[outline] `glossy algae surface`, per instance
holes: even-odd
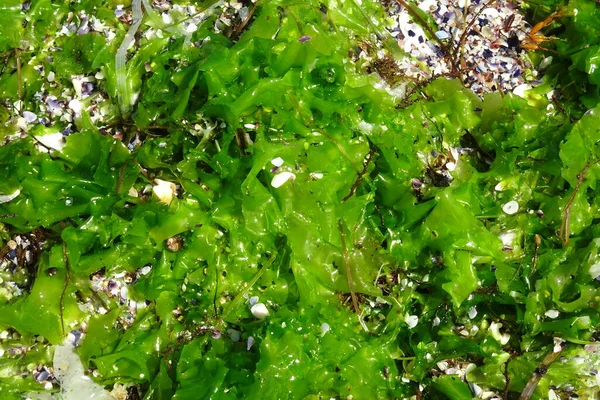
[[[404,103],[351,58],[358,45],[382,39],[383,7],[372,1],[266,1],[244,4],[251,16],[228,30],[218,23],[220,3],[203,17],[175,6],[165,18],[157,8],[143,9],[143,19],[123,70],[117,71],[116,54],[130,26],[115,2],[86,0],[76,3],[41,0],[22,6],[19,1],[7,0],[0,7],[0,46],[5,62],[0,77],[0,133],[7,144],[0,148],[0,211],[2,250],[0,321],[3,329],[0,383],[4,399],[40,391],[60,394],[60,382],[39,374],[52,366],[54,347],[85,332],[76,348],[82,363],[108,391],[122,383],[145,399],[318,398],[390,399],[408,397],[466,399],[481,390],[519,395],[547,354],[560,351],[560,358],[545,369],[531,398],[546,398],[550,389],[562,397],[596,398],[597,385],[600,267],[599,199],[597,192],[600,128],[598,82],[600,7],[592,0],[524,7],[534,21],[564,5],[568,8],[555,27],[554,59],[540,85],[524,98],[508,93],[478,98],[453,79],[440,78]],[[127,88],[117,85],[117,73],[125,73]],[[196,12],[216,4],[196,3]],[[81,30],[85,14],[91,29]],[[561,99],[551,105],[552,89]],[[188,29],[192,14],[199,23]],[[531,54],[534,65],[543,55]]]

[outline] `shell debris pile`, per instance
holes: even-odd
[[[471,0],[423,0],[411,3],[431,17],[429,32],[420,25],[411,12],[398,1],[388,1],[384,3],[392,21],[386,28],[390,35],[395,38],[400,48],[410,56],[398,62],[399,73],[417,81],[428,80],[436,76],[451,75],[453,71],[452,65],[449,61],[454,58],[464,84],[478,94],[501,90],[505,92],[513,90],[525,83],[524,73],[529,66],[523,58],[519,44],[527,35],[529,28],[519,10],[519,4],[513,1],[501,0],[493,1]]]

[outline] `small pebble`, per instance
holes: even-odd
[[[516,201],[512,200],[514,201],[510,201],[502,206],[503,211],[507,214],[509,215],[513,215],[517,213],[519,209],[519,205]]]
[[[297,177],[293,173],[285,171],[285,172],[278,173],[278,174],[273,177],[271,183],[272,187],[277,188],[281,187],[285,183],[290,180],[293,180]]]
[[[269,315],[269,312],[265,304],[261,303],[257,303],[252,306],[250,310],[253,316],[258,319],[262,320],[263,319]]]

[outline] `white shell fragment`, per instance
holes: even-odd
[[[468,315],[470,319],[474,319],[477,315],[478,313],[476,307],[472,307],[469,312]]]
[[[271,183],[272,187],[277,188],[281,187],[284,184],[289,180],[293,180],[297,177],[293,173],[285,171],[278,174],[273,177]]]
[[[35,113],[28,111],[24,111],[23,114],[24,119],[25,117],[26,122],[31,123],[35,122],[37,120],[37,116]]]
[[[418,323],[419,319],[418,320],[418,316],[414,315],[408,315],[405,317],[405,321],[409,328],[411,329],[415,327]]]
[[[36,136],[34,137],[45,147],[59,151],[62,151],[66,144],[65,137],[59,132],[57,133],[48,134],[44,135]]]
[[[86,374],[83,366],[73,344],[67,338],[63,345],[55,346],[53,362],[54,374],[61,384],[62,392],[62,399],[67,400],[91,399],[100,400],[108,400],[113,399],[103,387],[95,383]]]
[[[152,188],[153,193],[158,197],[160,203],[167,205],[171,203],[176,190],[176,185],[171,182],[158,179],[155,179],[156,184]]]
[[[442,30],[435,33],[435,34],[438,39],[444,40],[449,38],[450,37],[448,33]]]
[[[501,323],[492,322],[489,327],[488,330],[493,338],[497,340],[501,345],[505,345],[509,342],[511,335],[506,333],[501,333],[499,328],[503,327]]]
[[[525,92],[532,89],[532,86],[524,83],[516,87],[515,88],[513,91],[514,94],[520,97],[524,98],[525,96]]]
[[[82,107],[82,106],[81,102],[77,99],[74,99],[70,101],[68,105],[70,109],[74,111],[75,115],[77,116],[81,115]]]
[[[265,318],[265,317],[269,315],[269,312],[264,303],[257,303],[252,306],[250,310],[254,317],[261,320]]]
[[[0,194],[0,204],[9,202],[19,196],[20,192],[20,190],[18,189],[11,194],[5,195]]]
[[[591,275],[592,279],[597,279],[600,275],[600,263],[596,263],[589,267],[589,274]]]
[[[512,200],[514,201],[510,201],[502,206],[503,211],[507,214],[509,215],[513,215],[517,213],[519,209],[519,205],[516,201]]]
[[[540,63],[538,67],[541,70],[543,70],[549,67],[551,64],[553,60],[553,57],[551,56],[544,58]]]

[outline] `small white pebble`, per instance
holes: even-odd
[[[520,97],[524,98],[525,96],[525,92],[533,88],[530,85],[526,84],[522,84],[518,86],[513,90],[513,92],[514,94]]]
[[[554,346],[553,351],[554,353],[558,353],[563,350],[563,345],[564,341],[560,338],[556,337],[554,339]]]
[[[251,349],[255,342],[255,339],[251,336],[249,336],[247,340],[247,350],[249,351]]]
[[[320,328],[322,332],[322,335],[320,336],[324,336],[328,331],[329,333],[330,327],[327,323],[323,323]]]
[[[441,361],[437,363],[437,365],[438,369],[443,372],[447,370],[449,367],[449,365],[447,361]]]
[[[50,82],[54,82],[55,78],[55,73],[52,71],[50,71],[47,76],[47,81]]]
[[[513,215],[518,212],[519,208],[519,204],[516,201],[512,200],[514,201],[510,201],[502,206],[503,211],[507,214],[509,215]]]
[[[297,177],[293,173],[285,171],[278,174],[273,177],[271,183],[272,187],[277,188],[281,187],[284,184],[289,180],[293,180]]]
[[[558,317],[560,313],[558,310],[556,310],[552,309],[554,310],[549,310],[545,312],[545,316],[546,316],[549,318],[554,319]]]
[[[271,160],[272,165],[279,167],[283,165],[284,164],[284,160],[281,157],[277,157],[277,158]]]
[[[474,319],[477,315],[478,313],[476,307],[472,307],[469,312],[468,315],[470,319]]]
[[[257,296],[253,296],[251,297],[250,297],[249,301],[250,307],[251,307],[258,303],[259,299],[259,297]]]
[[[551,56],[544,58],[540,63],[538,67],[538,69],[543,70],[549,67],[551,64],[553,60],[553,57]]]
[[[31,123],[35,122],[37,120],[37,116],[35,113],[28,111],[24,111],[23,114],[24,119],[25,117],[26,122]]]
[[[192,23],[190,23],[185,29],[187,33],[191,33],[195,32],[198,28],[198,26],[196,24]]]
[[[443,31],[439,31],[435,33],[436,37],[441,40],[447,39],[449,38],[449,34],[447,32]]]
[[[155,179],[156,184],[152,188],[153,193],[158,197],[160,203],[167,205],[170,204],[176,191],[176,186],[173,182],[166,181],[159,179]]]
[[[172,17],[168,14],[167,13],[163,13],[162,15],[162,19],[165,24],[171,24],[173,21]]]
[[[263,319],[270,314],[264,303],[257,303],[252,306],[250,310],[253,316],[258,319],[262,320]]]
[[[81,114],[82,108],[81,102],[77,99],[74,99],[70,101],[68,105],[70,109],[74,111],[75,115],[77,116]]]

